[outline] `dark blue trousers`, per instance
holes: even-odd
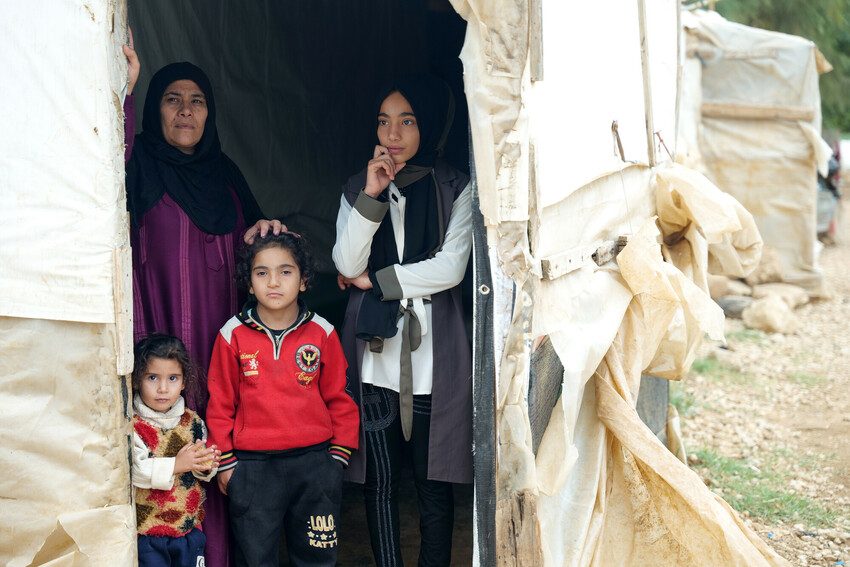
[[[182,537],[165,537],[138,535],[138,567],[204,567],[204,549],[206,538],[203,532],[198,529],[194,529]]]

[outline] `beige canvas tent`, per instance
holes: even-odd
[[[642,371],[673,379],[683,377],[703,336],[722,337],[722,314],[705,293],[707,270],[743,276],[757,263],[761,242],[750,214],[696,172],[673,165],[680,55],[679,7],[677,1],[605,0],[579,6],[553,0],[504,1],[454,0],[451,5],[467,23],[461,55],[479,207],[474,251],[475,525],[475,565],[776,565],[782,562],[641,423],[634,408]],[[128,460],[128,380],[131,348],[128,225],[124,210],[121,107],[125,77],[120,45],[126,40],[126,5],[120,0],[59,1],[8,6],[0,26],[0,68],[18,80],[0,87],[5,130],[0,146],[0,343],[0,562],[11,566],[132,565],[136,555]],[[134,6],[137,20],[147,18],[147,43],[171,56],[181,51],[166,45],[169,37],[197,58],[230,40],[216,65],[227,97],[239,100],[245,66],[239,52],[254,41],[278,42],[274,29],[291,19],[316,25],[303,33],[318,34],[336,13],[350,18],[356,9],[314,4],[282,19],[249,17],[221,2],[194,5],[152,1]],[[325,91],[294,71],[285,79],[306,89],[295,98],[305,105]],[[212,12],[217,32],[189,41],[187,28]],[[269,101],[287,95],[287,85],[258,83]],[[274,59],[298,71],[298,58],[273,48]],[[224,140],[238,153],[262,136]],[[267,207],[274,195],[257,177],[258,196]],[[251,125],[251,108],[244,107],[238,123]],[[556,379],[547,385],[540,379],[547,364]],[[246,150],[238,163],[262,158]],[[287,38],[313,45],[294,31]],[[180,25],[166,34],[170,20]]]
[[[823,275],[818,265],[819,244],[816,235],[817,173],[825,174],[831,150],[821,137],[819,75],[832,69],[814,44],[806,39],[729,22],[715,12],[696,11],[684,14],[688,48],[684,74],[685,92],[683,99],[683,156],[689,156],[718,187],[731,194],[753,214],[767,247],[779,259],[782,280],[803,287],[813,296],[825,295]]]

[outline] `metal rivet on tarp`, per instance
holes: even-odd
[[[479,292],[484,295],[486,295],[490,293],[490,289],[487,285],[483,285],[483,283],[479,288]]]

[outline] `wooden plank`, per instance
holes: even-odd
[[[657,160],[655,148],[655,137],[652,101],[649,47],[646,19],[646,7],[645,0],[638,0],[638,11],[641,57],[646,130],[648,160],[648,164],[653,167],[657,164]]]
[[[541,272],[544,279],[554,280],[578,269],[589,260],[593,260],[599,267],[615,258],[628,242],[628,236],[619,236],[616,241],[606,241],[594,248],[575,248],[540,259]]]
[[[532,82],[539,81],[544,79],[543,26],[543,17],[542,8],[543,0],[528,0],[529,16],[530,77]]]
[[[814,109],[804,107],[767,105],[755,105],[720,103],[703,103],[701,107],[702,117],[741,119],[809,121],[813,120],[815,115]]]

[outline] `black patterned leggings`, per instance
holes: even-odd
[[[412,460],[414,479],[418,500],[421,542],[418,565],[425,567],[450,565],[454,515],[453,488],[451,483],[427,480],[427,473],[431,396],[413,396],[413,427],[410,441],[404,441],[398,412],[382,413],[379,420],[370,410],[375,408],[364,407],[366,443],[366,474],[364,491],[367,519],[375,562],[378,567],[394,567],[403,565],[400,542],[398,496],[400,470],[404,459]],[[370,393],[379,394],[388,403],[382,408],[392,408],[393,396],[397,407],[397,393],[379,388],[369,387]],[[383,428],[373,430],[369,423]]]

